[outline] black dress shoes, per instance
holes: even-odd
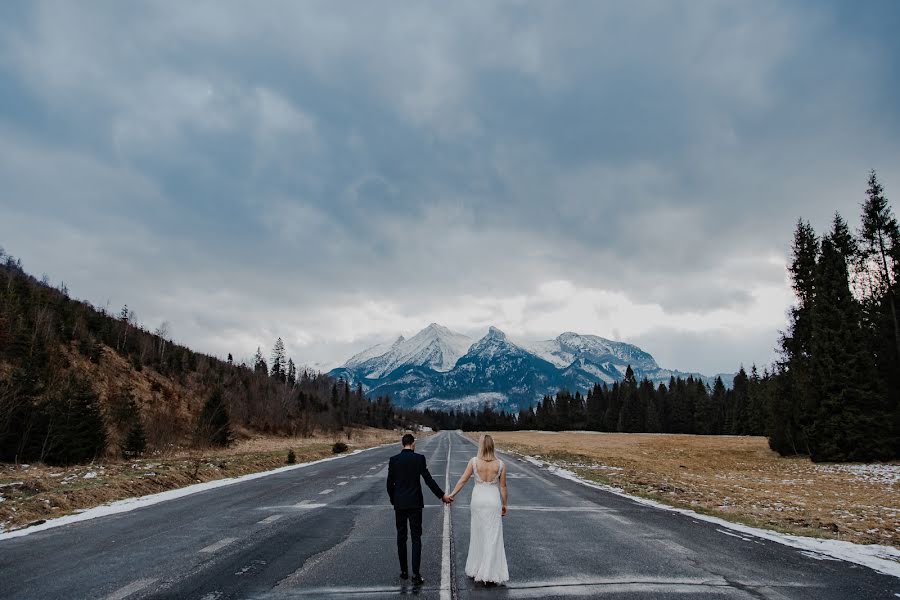
[[[425,582],[425,581],[420,575],[416,574],[414,574],[412,579],[412,583],[417,586],[422,586]]]
[[[407,572],[401,572],[399,576],[401,580],[402,579],[405,580],[409,578],[409,576]]]

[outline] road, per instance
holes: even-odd
[[[422,573],[427,582],[419,589],[398,580],[393,514],[385,493],[386,461],[399,447],[375,449],[343,458],[203,492],[135,510],[0,541],[0,598],[32,599],[200,598],[207,600],[238,598],[378,598],[413,595],[423,598],[686,598],[865,600],[900,598],[900,580],[842,561],[816,559],[781,544],[737,534],[717,526],[558,478],[529,463],[506,456],[511,513],[503,520],[511,580],[505,587],[484,589],[463,574],[468,544],[470,484],[447,513],[426,488]],[[457,432],[443,432],[419,442],[417,450],[425,455],[437,482],[455,484],[476,446]]]

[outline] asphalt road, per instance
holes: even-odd
[[[469,534],[469,484],[448,513],[426,489],[422,573],[427,582],[419,589],[398,580],[393,514],[384,490],[388,457],[400,449],[397,445],[199,493],[144,508],[0,541],[0,598],[49,599],[201,598],[206,600],[238,598],[380,598],[407,595],[425,598],[697,598],[859,600],[900,598],[900,580],[842,561],[817,559],[780,544],[743,535],[682,515],[650,507],[554,476],[529,463],[507,457],[510,512],[503,522],[511,581],[501,588],[482,588],[463,574]],[[451,489],[476,447],[456,432],[442,432],[417,444],[436,480],[443,484],[449,475]]]

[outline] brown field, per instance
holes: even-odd
[[[349,441],[346,434],[321,434],[306,438],[297,438],[249,435],[227,449],[200,451],[185,450],[167,455],[127,461],[107,460],[66,468],[36,464],[18,466],[0,463],[0,531],[13,529],[117,500],[161,492],[203,482],[273,469],[285,465],[288,449],[294,449],[297,463],[307,462],[333,455],[332,446],[335,441],[343,441],[348,444],[350,451],[398,441],[400,433],[392,431],[366,428],[352,430]]]
[[[860,464],[816,464],[805,458],[782,458],[769,449],[765,438],[757,437],[650,434],[600,434],[576,432],[498,432],[492,434],[501,449],[538,457],[542,460],[568,469],[586,479],[616,487],[628,493],[746,524],[795,534],[839,539],[866,544],[874,543],[900,547],[900,463]]]

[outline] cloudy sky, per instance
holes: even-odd
[[[331,366],[369,344],[413,332],[433,321],[478,336],[493,324],[518,337],[539,339],[570,330],[638,343],[667,367],[712,373],[770,360],[791,299],[783,270],[792,228],[801,215],[823,229],[836,209],[855,223],[869,168],[877,169],[891,200],[900,196],[900,4],[893,2],[674,2],[204,2],[2,2],[0,10],[0,244],[35,274],[66,282],[73,295],[116,310],[126,303],[149,329],[168,320],[173,338],[206,352],[246,357],[283,335],[290,354],[304,364]]]

